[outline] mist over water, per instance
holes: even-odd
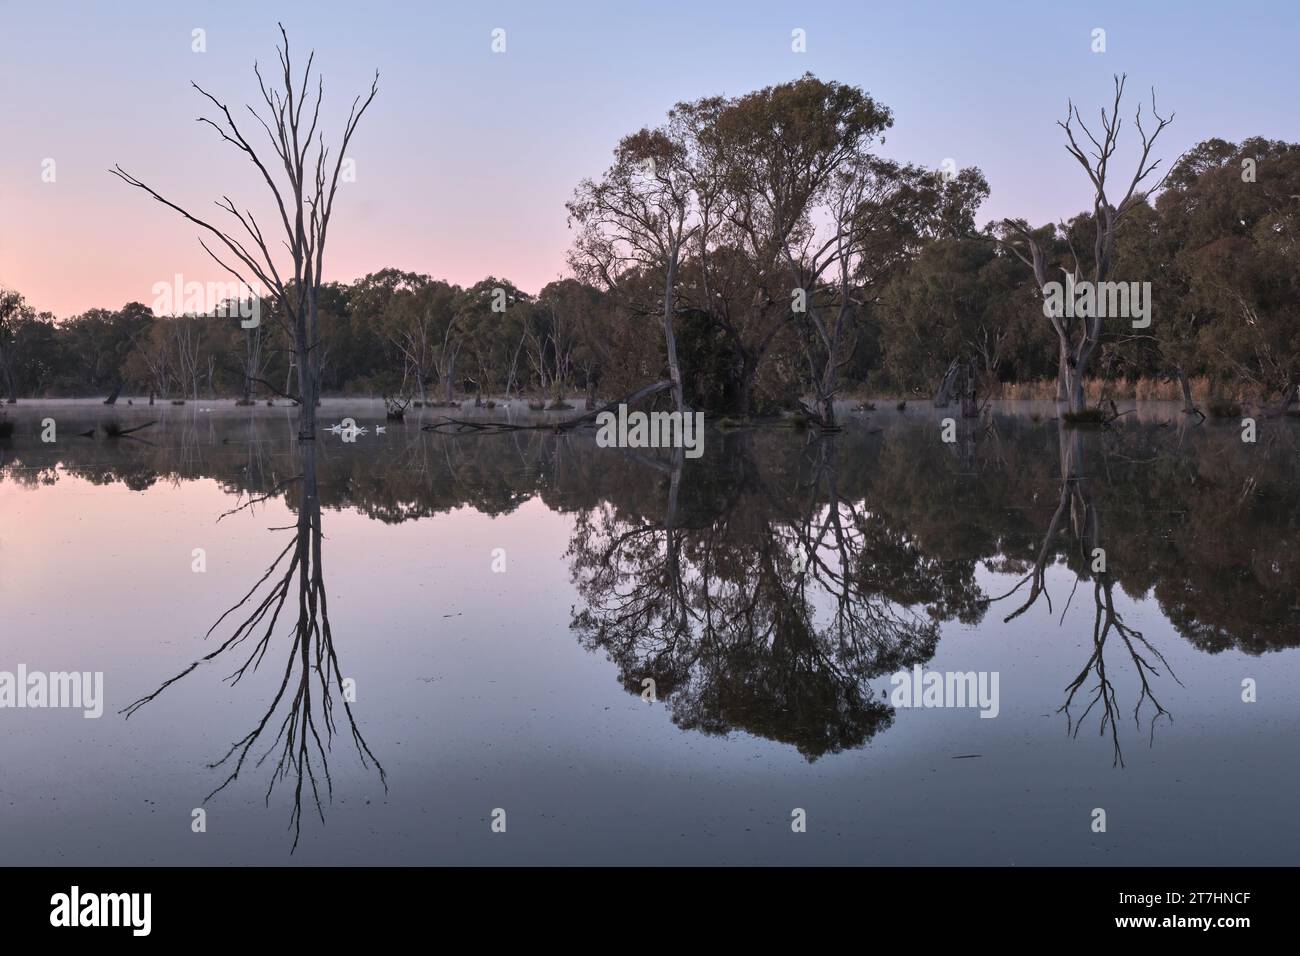
[[[599,448],[594,430],[447,435],[420,430],[436,410],[386,423],[381,403],[326,401],[323,426],[351,417],[369,429],[349,442],[325,432],[310,449],[298,445],[292,409],[221,404],[116,408],[68,402],[28,402],[14,408],[15,436],[0,441],[0,670],[103,672],[103,717],[71,709],[0,709],[0,834],[10,863],[454,863],[1281,864],[1294,860],[1297,714],[1288,691],[1300,678],[1300,425],[1262,420],[1258,443],[1243,445],[1236,423],[1191,425],[1175,405],[1143,405],[1105,430],[1062,428],[1048,404],[997,407],[988,423],[959,422],[957,442],[941,441],[940,413],[921,405],[852,415],[832,438],[784,427],[708,428],[699,460],[668,450]],[[998,716],[983,720],[975,707],[894,707],[890,676],[921,670],[998,674]],[[223,645],[281,579],[287,588],[280,618],[173,682],[127,719],[121,712]],[[300,766],[274,734],[296,707],[298,729],[317,728],[323,744]],[[235,780],[219,760],[271,715]],[[313,664],[355,683],[355,703],[321,691]],[[125,438],[107,438],[103,424],[131,425],[160,421]],[[298,845],[292,825],[298,781],[305,780]],[[508,814],[508,838],[490,831],[494,808]],[[1106,808],[1108,832],[1089,831],[1094,807]],[[191,832],[191,811],[207,808],[207,833]],[[57,442],[39,440],[44,417],[58,420]],[[808,833],[791,833],[792,809],[806,810]],[[254,650],[260,663],[227,682]],[[296,698],[304,659],[310,693]]]

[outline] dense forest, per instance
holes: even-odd
[[[134,394],[173,400],[225,397],[249,402],[303,396],[297,365],[308,354],[318,394],[396,396],[428,404],[523,395],[561,407],[576,399],[616,398],[658,381],[679,405],[726,415],[763,415],[798,407],[828,427],[835,421],[834,399],[877,394],[961,399],[963,410],[1041,382],[1074,410],[1101,391],[1131,395],[1136,383],[1164,383],[1187,402],[1224,397],[1289,407],[1300,383],[1300,145],[1262,138],[1204,141],[1173,161],[1159,155],[1166,124],[1153,102],[1129,110],[1121,77],[1097,127],[1072,107],[1044,151],[1066,147],[1082,167],[1069,193],[1091,192],[1092,207],[1060,223],[976,222],[990,188],[978,168],[932,170],[881,158],[876,152],[893,114],[858,88],[808,76],[734,98],[711,97],[675,106],[661,126],[624,137],[603,175],[578,183],[568,207],[571,275],[532,294],[492,275],[466,288],[419,273],[385,269],[347,284],[309,274],[286,284],[315,284],[315,341],[299,343],[282,293],[262,299],[259,325],[248,329],[214,302],[199,314],[163,314],[141,301],[61,318],[29,307],[20,291],[0,288],[0,388],[7,399]],[[1044,315],[1045,286],[1061,279],[1150,284],[1150,324]],[[1120,141],[1138,160],[1121,174]]]

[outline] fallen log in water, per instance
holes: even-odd
[[[663,380],[642,388],[622,398],[585,413],[578,417],[559,422],[525,424],[473,421],[444,417],[442,421],[422,426],[422,430],[443,433],[459,434],[468,432],[483,433],[536,430],[568,431],[595,420],[601,413],[615,409],[621,405],[631,405],[671,388],[671,381]]]
[[[139,431],[158,423],[154,420],[128,429],[124,429],[119,425],[115,423],[110,423],[104,426],[104,430],[108,437],[113,438],[124,437],[134,432]]]

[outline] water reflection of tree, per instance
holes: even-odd
[[[1094,470],[1076,487],[1064,481],[1058,429],[1023,417],[997,416],[998,432],[956,456],[919,417],[900,418],[879,434],[850,426],[831,443],[810,446],[784,429],[763,429],[711,436],[705,460],[684,463],[673,491],[673,464],[596,450],[589,435],[534,432],[472,438],[440,436],[390,424],[388,435],[319,448],[320,507],[353,510],[386,522],[419,520],[466,506],[490,516],[509,514],[531,499],[570,515],[595,549],[608,546],[603,535],[633,532],[616,557],[629,573],[658,572],[679,583],[657,625],[668,649],[677,624],[687,633],[663,659],[692,679],[710,677],[721,688],[728,653],[738,662],[730,699],[704,697],[698,724],[757,727],[770,716],[772,736],[805,734],[777,709],[741,703],[740,690],[756,695],[762,658],[753,651],[748,676],[741,666],[745,620],[699,625],[697,618],[723,606],[751,607],[753,616],[794,605],[794,616],[768,619],[768,653],[786,653],[834,628],[834,579],[816,580],[845,566],[838,549],[861,556],[848,576],[849,596],[918,610],[932,620],[979,621],[986,597],[969,584],[979,568],[1030,576],[1062,563],[1101,607],[1104,660],[1092,661],[1070,712],[1080,714],[1102,668],[1107,683],[1122,676],[1112,663],[1117,650],[1132,659],[1108,609],[1118,609],[1123,627],[1123,597],[1153,602],[1194,649],[1212,653],[1230,649],[1256,656],[1300,645],[1300,504],[1295,425],[1281,421],[1264,429],[1258,446],[1243,446],[1236,428],[1209,424],[1182,432],[1124,418],[1103,436],[1082,432]],[[191,440],[182,435],[190,413],[172,415],[149,434],[154,443],[78,438],[79,424],[61,419],[58,443],[41,444],[36,411],[0,447],[0,479],[26,485],[54,483],[66,475],[143,490],[161,481],[213,478],[232,496],[284,498],[293,507],[300,467],[292,422],[257,431],[283,414],[260,410],[218,419]],[[790,561],[819,541],[804,587],[804,612]],[[1088,536],[1109,552],[1105,576],[1092,573]],[[1148,681],[1148,689],[1166,705],[1173,682]],[[818,468],[818,449],[834,449],[832,474]],[[1163,672],[1158,657],[1130,636],[1134,651]],[[1018,604],[1035,593],[1031,576],[1014,598]],[[812,638],[794,627],[812,613]],[[771,667],[797,668],[794,658],[776,657]],[[746,589],[737,597],[723,587],[738,580]],[[633,654],[625,681],[641,672]],[[716,590],[699,595],[701,574]],[[673,704],[687,720],[685,694]],[[1107,714],[1105,694],[1093,711]],[[702,633],[714,642],[695,650]]]
[[[1085,455],[1085,431],[1060,423],[1060,495],[1036,560],[1021,582],[998,600],[1009,598],[1029,583],[1029,593],[1023,602],[1004,619],[1007,623],[1028,611],[1042,597],[1050,615],[1053,610],[1047,575],[1062,546],[1063,529],[1068,524],[1074,540],[1074,554],[1064,562],[1075,574],[1075,583],[1060,614],[1062,621],[1081,583],[1091,585],[1094,609],[1090,657],[1066,688],[1066,699],[1057,712],[1066,714],[1069,730],[1075,737],[1090,713],[1099,708],[1100,733],[1110,735],[1116,765],[1124,765],[1118,730],[1118,697],[1107,669],[1106,650],[1108,641],[1117,641],[1132,664],[1140,688],[1133,712],[1134,724],[1140,727],[1143,704],[1151,702],[1150,733],[1153,739],[1156,720],[1170,716],[1155,695],[1151,684],[1163,668],[1177,681],[1165,657],[1139,630],[1126,623],[1116,605],[1114,592],[1116,581],[1110,568],[1115,555],[1104,549],[1099,508],[1094,500]],[[1070,708],[1084,706],[1076,718]]]
[[[792,489],[769,486],[741,439],[726,450],[726,467],[736,479],[730,487],[687,506],[682,501],[687,472],[680,454],[661,467],[663,507],[654,515],[629,513],[607,502],[579,514],[569,552],[573,577],[585,606],[574,613],[572,625],[587,648],[603,650],[618,665],[621,683],[632,693],[640,694],[648,677],[680,727],[718,734],[741,730],[795,745],[808,759],[859,746],[892,722],[892,710],[874,695],[870,680],[931,658],[938,638],[938,620],[918,607],[891,601],[877,586],[883,574],[868,546],[875,528],[862,502],[840,493],[836,438],[815,441]],[[898,550],[891,557],[909,559],[915,555]],[[895,567],[892,571],[904,577],[911,568]]]
[[[209,767],[228,771],[227,775],[205,799],[205,803],[235,781],[250,760],[256,768],[275,757],[265,797],[268,802],[277,783],[289,779],[294,790],[290,824],[294,834],[293,849],[298,845],[305,799],[324,823],[324,803],[332,799],[332,779],[329,766],[330,747],[339,728],[335,707],[342,704],[348,732],[364,767],[373,764],[386,790],[386,774],[359,730],[349,699],[342,693],[342,677],[330,623],[322,557],[321,506],[318,488],[315,442],[301,442],[298,455],[301,473],[292,480],[299,490],[296,525],[273,530],[292,530],[293,536],[249,592],[221,616],[207,633],[209,637],[234,615],[244,614],[242,621],[220,645],[123,711],[128,717],[203,664],[230,657],[241,660],[226,679],[233,686],[260,667],[277,638],[276,626],[292,595],[298,607],[284,654],[285,663],[274,697],[250,731]]]

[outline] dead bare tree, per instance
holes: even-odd
[[[267,337],[265,328],[261,322],[251,328],[242,328],[244,353],[241,360],[243,383],[239,404],[247,406],[253,404],[253,389],[255,384],[265,378],[269,369],[272,355],[271,350],[267,348]]]
[[[525,332],[528,344],[527,357],[538,381],[541,392],[544,396],[551,388],[551,369],[546,361],[546,354],[551,343],[550,337],[546,330],[535,326],[531,323],[526,323]]]
[[[268,290],[279,307],[276,314],[293,340],[301,394],[298,440],[314,441],[320,382],[319,299],[328,229],[347,149],[360,120],[378,92],[378,71],[367,94],[355,97],[347,118],[337,156],[332,162],[318,125],[324,82],[318,75],[314,102],[309,104],[314,52],[310,53],[300,81],[295,83],[287,31],[280,25],[283,46],[277,46],[281,88],[267,85],[258,66],[253,66],[270,121],[249,104],[245,107],[266,132],[284,175],[280,183],[240,128],[230,107],[195,83],[190,84],[221,113],[218,121],[201,116],[197,121],[209,125],[255,165],[273,196],[292,267],[278,266],[267,239],[251,210],[240,211],[227,195],[215,204],[238,222],[239,229],[229,232],[184,209],[117,165],[110,172],[153,197],[199,227],[226,250],[220,255],[201,237],[203,249],[219,266],[250,288],[249,274]],[[310,105],[310,113],[304,126],[304,113]]]
[[[1156,170],[1161,160],[1150,160],[1151,151],[1161,131],[1172,122],[1174,115],[1160,117],[1152,90],[1152,112],[1158,125],[1150,133],[1144,128],[1140,103],[1136,112],[1135,122],[1142,144],[1136,169],[1121,200],[1113,204],[1107,194],[1108,169],[1117,147],[1122,122],[1119,112],[1127,75],[1114,77],[1114,98],[1110,110],[1101,109],[1101,139],[1088,127],[1070,100],[1066,120],[1057,122],[1067,135],[1066,149],[1085,170],[1092,186],[1094,238],[1091,280],[1095,287],[1106,281],[1113,269],[1116,234],[1122,218],[1162,185],[1169,171],[1143,190],[1138,189]],[[1060,349],[1059,372],[1069,412],[1082,412],[1085,408],[1084,378],[1100,345],[1104,315],[1081,316],[1047,315],[1057,333]],[[1024,220],[1004,219],[994,238],[1033,270],[1036,283],[1045,296],[1049,280],[1047,255],[1042,236],[1032,231]],[[1082,279],[1082,268],[1076,255],[1071,270],[1062,270],[1077,283]],[[1094,147],[1092,152],[1085,151],[1076,136],[1075,125]]]
[[[191,316],[176,317],[172,323],[171,334],[175,355],[175,366],[178,370],[182,394],[189,390],[192,398],[197,401],[199,397],[199,382],[201,375],[199,363],[203,337],[198,318]]]
[[[505,394],[507,401],[511,396],[512,390],[518,382],[517,373],[519,361],[519,357],[528,336],[528,328],[527,323],[525,323],[523,332],[514,353],[507,379],[505,389]]]
[[[427,384],[433,373],[435,347],[433,337],[436,333],[432,327],[433,317],[430,310],[417,302],[412,301],[403,304],[407,311],[404,320],[391,326],[387,334],[388,339],[401,356],[404,364],[404,382],[413,376],[415,380],[416,396],[422,403],[428,403]],[[450,334],[454,321],[447,326],[446,334]]]
[[[463,341],[459,328],[459,315],[454,315],[444,330],[441,346],[434,349],[434,363],[443,391],[443,404],[448,407],[455,406],[454,389],[456,363]]]

